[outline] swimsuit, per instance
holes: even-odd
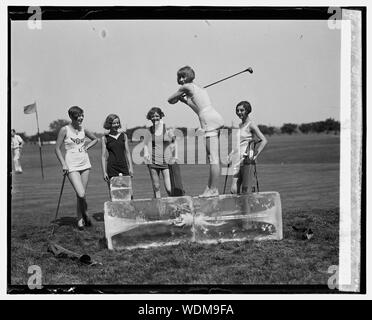
[[[172,143],[173,138],[172,134],[165,129],[165,124],[163,124],[162,133],[160,136],[155,135],[155,130],[154,126],[150,126],[150,132],[152,136],[152,163],[148,166],[153,169],[168,169],[168,163],[171,157],[170,150],[171,149],[167,147]]]
[[[209,98],[207,91],[204,89],[200,88],[194,84],[191,84],[191,95],[187,99],[187,104],[198,114],[201,127],[206,132],[205,137],[218,135],[218,130],[224,125],[224,121],[222,117],[213,107]]]
[[[249,122],[246,124],[241,124],[239,125],[239,129],[237,131],[237,140],[239,144],[237,148],[239,157],[235,160],[234,169],[234,174],[238,173],[240,169],[240,166],[243,165],[243,159],[246,155],[247,148],[249,144],[252,140],[252,133],[250,127],[251,121],[247,121]]]
[[[124,133],[120,133],[118,137],[116,138],[110,135],[105,135],[106,141],[106,148],[108,152],[107,169],[107,174],[110,179],[115,176],[119,176],[120,173],[125,176],[129,176],[129,172],[128,165],[125,151],[125,137]]]
[[[66,125],[66,135],[64,141],[66,151],[65,160],[66,164],[68,168],[69,172],[86,170],[91,168],[91,165],[88,154],[83,148],[85,140],[85,132],[83,128],[76,134],[75,130],[71,129],[70,125]]]

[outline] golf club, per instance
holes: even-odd
[[[246,69],[237,73],[222,79],[207,85],[202,88],[207,88],[211,86],[226,80],[236,76],[242,73],[247,72],[251,73],[251,74],[253,73],[253,69],[250,67]]]
[[[229,162],[227,167],[227,171],[226,173],[224,185],[223,194],[225,194],[226,190],[226,188],[228,177],[229,170],[231,163],[232,162]]]
[[[256,192],[259,192],[259,185],[257,173],[256,167],[256,163],[254,163],[254,173],[256,180],[256,185],[257,189]]]
[[[63,175],[63,179],[61,188],[59,197],[54,220],[54,222],[57,218],[59,210],[61,199],[63,193],[63,189],[64,187],[65,181],[67,174],[67,172],[64,172]],[[53,225],[52,231],[50,235],[51,237],[54,233],[55,228],[55,224],[53,224]]]
[[[110,183],[111,182],[107,181],[109,196],[111,202],[112,200],[110,187]]]
[[[251,73],[251,74],[253,73],[253,69],[250,67],[244,70],[227,77],[219,80],[217,81],[207,85],[203,87],[205,89],[216,84],[231,78],[236,76],[242,73],[247,72]],[[183,95],[182,93],[182,97],[185,97],[186,96],[185,92]]]

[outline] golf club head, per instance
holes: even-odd
[[[245,70],[252,74],[253,73],[253,69],[250,67]]]

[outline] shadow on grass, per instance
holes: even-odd
[[[55,224],[60,227],[61,226],[73,226],[75,227],[77,223],[77,218],[73,217],[72,217],[64,216],[66,217],[62,217],[56,220],[52,221],[53,224]]]
[[[103,222],[104,220],[104,213],[102,212],[98,212],[94,213],[91,215],[96,221]]]
[[[65,217],[61,217],[58,219],[51,221],[51,224],[54,224],[59,227],[64,226],[69,226],[76,227],[78,219],[75,217],[67,216],[63,216]],[[90,215],[90,216],[94,218],[95,221],[99,222],[103,222],[104,220],[104,213],[102,212],[97,212]]]

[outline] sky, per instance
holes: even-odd
[[[147,125],[146,113],[153,106],[160,106],[165,114],[164,122],[170,126],[199,127],[198,118],[189,107],[181,103],[169,105],[166,99],[177,90],[176,73],[179,68],[189,64],[196,72],[195,83],[203,86],[251,67],[253,74],[247,72],[208,88],[212,104],[223,116],[226,125],[238,124],[239,120],[235,114],[235,105],[244,99],[250,102],[253,110],[251,115],[256,123],[277,126],[290,122],[298,124],[324,120],[328,117],[340,120],[340,54],[341,38],[339,29],[329,29],[326,20],[112,20],[88,20],[42,21],[41,29],[29,29],[26,21],[11,21],[11,127],[30,135],[37,133],[35,114],[23,114],[23,106],[37,101],[40,131],[48,130],[51,122],[57,119],[68,119],[67,109],[76,104],[85,111],[84,127],[95,132],[103,132],[103,122],[109,113],[118,113],[124,127]]]

